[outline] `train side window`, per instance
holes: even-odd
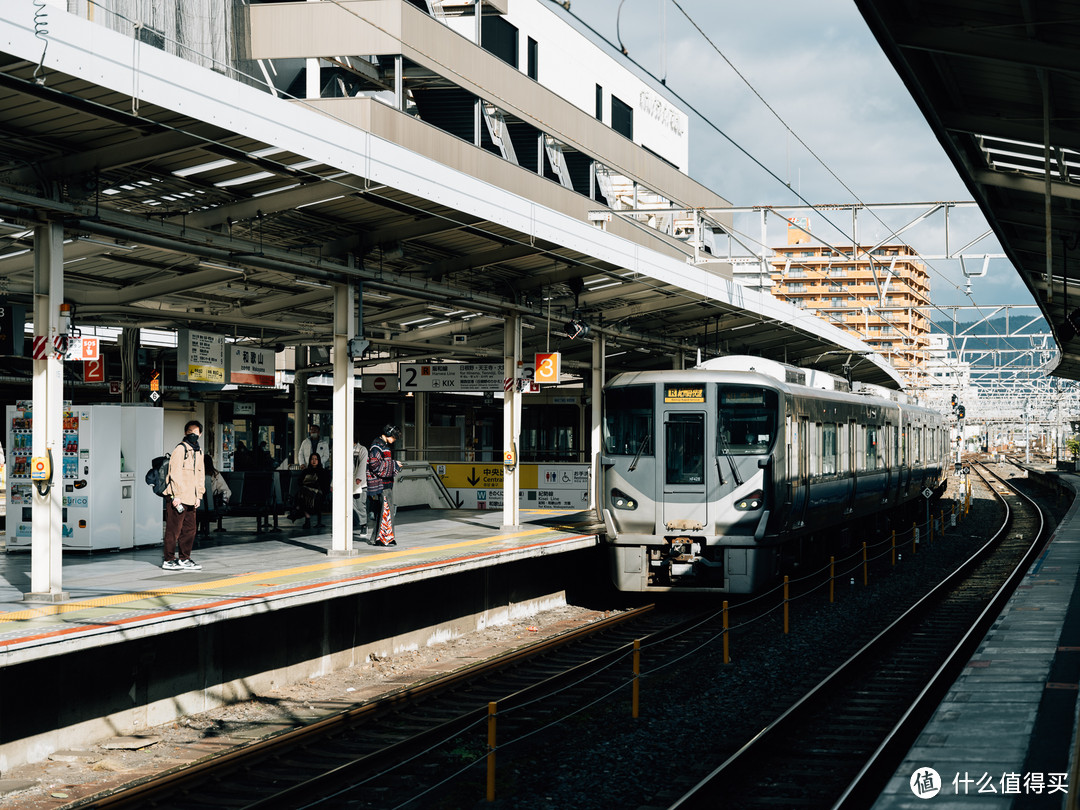
[[[862,425],[855,424],[852,426],[853,436],[852,455],[854,472],[861,472],[864,468],[863,460],[864,458],[864,442],[865,436],[864,429]]]
[[[604,452],[615,455],[633,455],[652,456],[654,452],[652,439],[655,421],[655,387],[650,385],[608,388],[603,395],[603,435]]]
[[[866,425],[866,451],[865,468],[870,471],[875,470],[879,468],[878,437],[878,427],[874,425]]]
[[[827,423],[821,426],[822,434],[822,450],[821,463],[822,467],[821,472],[825,475],[835,475],[838,471],[837,424]]]
[[[758,387],[731,385],[720,385],[718,399],[717,454],[729,453],[733,455],[764,455],[768,453],[776,436],[778,413],[777,395],[775,391]]]
[[[821,457],[822,439],[822,425],[819,423],[815,423],[809,426],[813,434],[809,440],[809,474],[812,478],[818,476],[820,472],[819,465]]]

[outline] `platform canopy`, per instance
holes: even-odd
[[[373,343],[367,361],[502,359],[504,317],[518,313],[524,322],[524,353],[561,350],[566,372],[583,373],[590,360],[589,336],[567,337],[573,320],[606,337],[610,370],[671,367],[672,357],[748,353],[851,375],[853,379],[898,387],[899,375],[856,338],[800,309],[745,288],[726,276],[635,244],[322,114],[123,37],[59,11],[51,17],[48,50],[25,24],[0,20],[0,296],[29,300],[33,281],[33,224],[48,220],[65,223],[64,289],[79,325],[197,329],[220,332],[266,346],[331,343],[333,283],[361,283],[364,333]]]
[[[1061,354],[1052,373],[1070,379],[1080,379],[1080,210],[1080,94],[1076,3],[1051,1],[1032,3],[1009,0],[949,0],[907,3],[891,0],[856,0],[858,7],[984,213],[1004,249],[1041,308],[1057,339]]]

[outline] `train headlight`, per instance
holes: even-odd
[[[634,510],[638,507],[638,502],[618,489],[612,489],[610,496],[610,501],[612,506],[617,509],[626,510]]]
[[[760,509],[763,505],[764,496],[762,490],[757,490],[744,497],[735,502],[735,509],[739,511],[750,511]]]

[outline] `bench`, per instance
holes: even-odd
[[[256,533],[270,529],[270,518],[273,517],[274,529],[278,528],[277,518],[281,507],[279,499],[275,497],[275,471],[244,471],[222,473],[232,493],[228,515],[233,517],[248,516],[256,517]]]

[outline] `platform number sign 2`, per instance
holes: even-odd
[[[83,362],[83,378],[84,382],[105,382],[105,376],[104,358],[100,356],[96,359]]]

